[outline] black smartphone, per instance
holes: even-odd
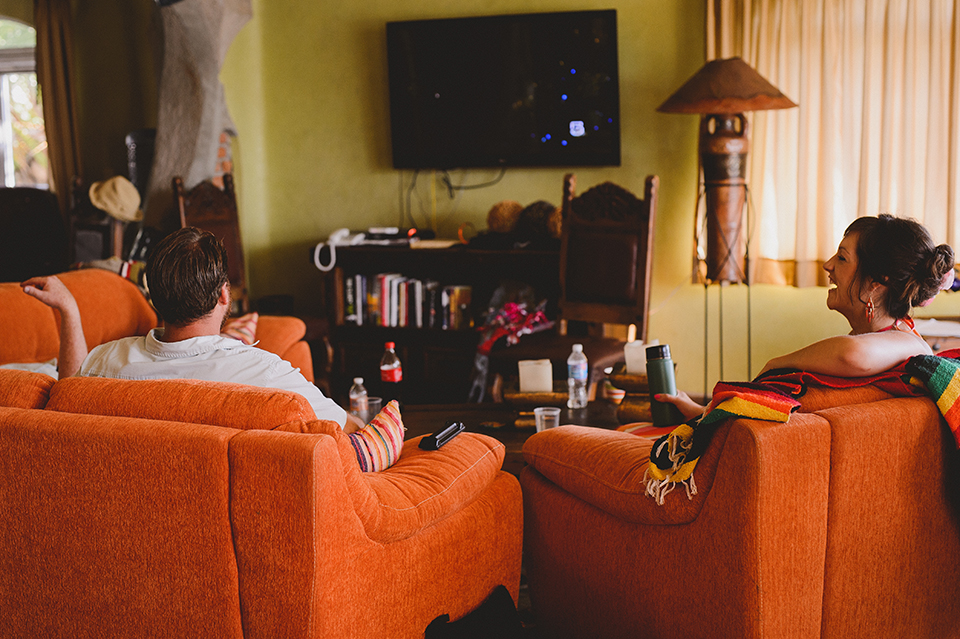
[[[455,420],[448,421],[443,429],[423,438],[420,442],[419,447],[425,450],[437,450],[448,442],[465,429],[464,423]]]

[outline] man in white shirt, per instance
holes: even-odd
[[[174,232],[159,243],[148,260],[146,276],[152,302],[164,323],[164,328],[153,329],[145,336],[124,338],[98,346],[88,354],[78,307],[70,291],[54,276],[29,279],[22,284],[24,292],[58,310],[61,316],[61,339],[58,374],[62,378],[74,375],[126,379],[184,378],[238,383],[287,390],[301,394],[310,402],[318,419],[336,420],[348,433],[363,427],[359,419],[347,413],[279,356],[219,334],[229,312],[231,302],[226,253],[220,242],[210,233],[189,227]]]

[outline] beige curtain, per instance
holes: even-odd
[[[886,213],[915,218],[927,226],[935,240],[960,248],[960,5],[956,0],[708,0],[707,49],[709,59],[740,56],[799,105],[799,109],[751,113],[753,135],[748,174],[752,203],[750,252],[756,281],[805,285],[823,284],[821,264],[833,254],[846,226],[856,217]]]
[[[72,69],[72,45],[70,33],[70,0],[35,0],[34,8],[37,37],[36,55],[38,82],[41,88],[44,122],[50,166],[50,189],[56,192],[62,212],[66,218],[70,204],[70,186],[74,177],[81,175],[81,171]]]

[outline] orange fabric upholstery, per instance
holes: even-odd
[[[16,370],[0,369],[0,406],[15,408],[43,408],[47,403],[51,389],[56,381],[51,377],[45,374]]]
[[[57,357],[59,350],[59,320],[55,312],[37,300],[23,293],[19,283],[0,282],[0,334],[4,335],[0,342],[0,364],[45,362]]]
[[[66,414],[38,410],[0,409],[0,444],[4,490],[0,491],[0,520],[4,521],[0,541],[0,626],[8,637],[124,637],[148,632],[154,636],[242,637],[236,559],[232,548],[227,443],[235,431],[204,426]]]
[[[0,544],[0,626],[14,636],[75,637],[136,637],[149,627],[151,636],[335,638],[421,638],[428,623],[443,613],[456,620],[477,607],[498,584],[506,585],[515,600],[519,590],[523,513],[519,482],[501,470],[503,445],[482,435],[464,433],[438,451],[420,451],[415,440],[407,442],[399,461],[382,473],[361,473],[345,435],[334,422],[302,419],[295,394],[217,383],[176,380],[134,381],[70,378],[55,383],[46,409],[0,408],[0,487]],[[245,424],[235,414],[245,410],[256,416]]]
[[[784,425],[740,418],[720,427],[694,473],[699,493],[689,500],[681,487],[669,495],[663,508],[643,494],[641,483],[649,444],[628,434],[567,426],[532,436],[523,447],[528,466],[521,475],[525,512],[525,557],[534,613],[546,637],[637,637],[960,637],[960,526],[944,487],[958,480],[945,469],[944,456],[953,442],[932,401],[924,398],[885,399],[875,393],[818,390],[806,398],[810,406],[834,406],[794,415]],[[867,403],[843,404],[856,396]]]
[[[295,367],[300,369],[301,374],[309,381],[314,381],[314,373],[311,353],[308,344],[303,339],[306,333],[306,326],[302,319],[288,316],[278,316],[260,315],[257,326],[256,338],[258,342],[257,346],[274,353],[289,362]]]
[[[948,491],[958,489],[955,445],[933,402],[925,398],[897,398],[856,406],[842,406],[819,413],[831,423],[829,524],[826,553],[822,637],[834,639],[844,637],[960,637],[960,512]]]
[[[111,272],[100,269],[85,269],[63,273],[58,276],[73,294],[79,307],[88,349],[113,340],[133,335],[144,335],[159,324],[156,313],[135,284]]]
[[[114,273],[101,269],[85,269],[62,273],[58,275],[77,300],[88,349],[119,338],[144,334],[158,325],[158,316],[136,285]],[[0,342],[0,364],[46,362],[59,356],[59,314],[23,292],[18,283],[0,283],[0,332],[4,337]],[[297,367],[309,382],[315,379],[309,346],[303,339],[307,331],[302,319],[283,316],[261,316],[258,323],[257,339],[259,347],[274,353]]]
[[[116,416],[171,420],[222,426],[239,429],[271,429],[288,422],[315,418],[312,407],[304,397],[296,393],[274,389],[196,380],[127,380],[75,377],[62,380],[54,385],[46,408],[50,410],[107,416]],[[338,431],[340,425],[330,422]]]
[[[442,448],[448,454],[440,456],[419,448],[420,437],[405,442],[400,457],[395,464],[382,472],[370,473],[361,472],[350,440],[334,422],[315,421],[310,423],[286,424],[278,429],[327,434],[336,442],[338,454],[343,467],[345,484],[351,495],[357,515],[363,524],[366,534],[379,542],[391,542],[411,536],[451,515],[463,504],[476,498],[502,466],[505,453],[503,444],[489,437],[464,432]],[[438,494],[437,486],[444,486]]]
[[[398,541],[383,543],[367,537],[341,472],[326,472],[328,468],[340,468],[340,456],[333,438],[272,431],[246,431],[231,443],[234,492],[232,509],[238,553],[245,628],[251,636],[286,637],[421,637],[427,624],[440,613],[456,619],[477,606],[498,583],[505,583],[515,599],[518,591],[522,517],[519,488],[513,477],[497,471],[485,490],[445,519]],[[285,487],[282,491],[263,491],[260,486],[275,484]],[[441,494],[444,486],[438,482],[434,494]],[[423,483],[434,481],[433,476],[421,477]]]

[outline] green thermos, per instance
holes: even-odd
[[[677,407],[672,404],[656,401],[653,396],[660,393],[673,395],[677,394],[675,378],[674,365],[670,355],[669,345],[657,345],[646,348],[646,366],[650,398],[651,409],[654,426],[661,427],[681,424],[685,421],[682,414]]]

